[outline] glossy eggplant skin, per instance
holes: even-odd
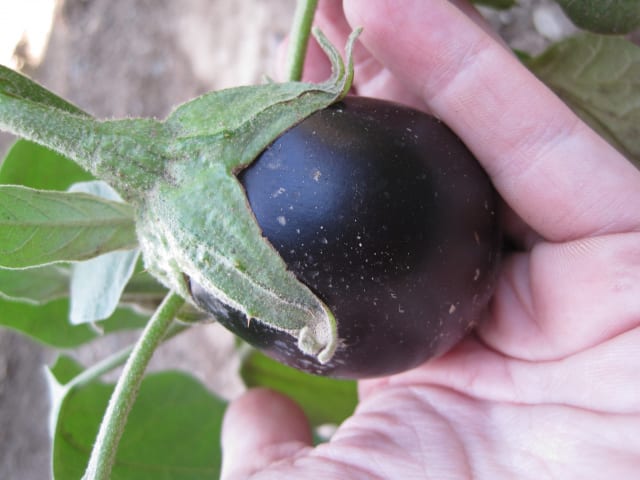
[[[349,96],[341,102],[316,113],[282,135],[238,176],[264,235],[283,258],[292,272],[327,304],[337,319],[340,344],[334,358],[325,365],[298,350],[295,338],[255,321],[248,322],[240,312],[222,304],[192,281],[191,288],[195,302],[209,312],[234,333],[281,362],[312,373],[344,378],[364,378],[388,375],[410,369],[449,350],[478,321],[492,294],[500,256],[501,237],[498,222],[498,196],[477,160],[450,129],[432,116],[406,107],[376,99]]]

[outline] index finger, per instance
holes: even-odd
[[[447,0],[345,0],[344,7],[351,26],[364,26],[361,39],[369,51],[415,94],[421,97],[429,109],[451,127],[475,154],[489,174],[502,196],[525,221],[548,240],[561,241],[602,233],[614,233],[640,229],[640,171],[587,126],[504,47]]]

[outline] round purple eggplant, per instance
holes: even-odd
[[[466,146],[446,125],[428,114],[386,101],[351,96],[315,114],[284,133],[238,176],[261,231],[299,280],[309,287],[334,312],[340,345],[332,359],[324,364],[299,350],[294,337],[253,320],[249,322],[240,312],[222,303],[193,281],[190,288],[195,302],[241,338],[281,362],[312,373],[344,378],[361,378],[383,376],[410,369],[449,350],[477,323],[492,294],[500,256],[501,238],[497,212],[499,199],[488,177]]]

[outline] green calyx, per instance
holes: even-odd
[[[334,74],[322,84],[291,82],[234,88],[206,94],[179,107],[163,121],[144,119],[98,121],[19,74],[0,66],[0,128],[37,142],[69,157],[114,188],[134,207],[137,233],[147,269],[168,287],[189,298],[188,278],[196,281],[224,303],[244,313],[249,321],[257,321],[295,336],[302,351],[317,356],[322,363],[330,360],[338,343],[336,322],[328,308],[288,270],[279,255],[263,237],[247,202],[245,192],[235,176],[282,133],[313,113],[341,99],[349,90],[353,76],[352,47],[360,31],[351,34],[346,47],[346,66],[338,52],[318,30],[313,33],[331,61]]]

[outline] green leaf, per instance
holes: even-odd
[[[575,25],[583,29],[597,33],[608,34],[626,34],[631,32],[640,27],[640,0],[556,0]]]
[[[81,193],[72,193],[36,190],[20,186],[0,185],[0,266],[7,268],[24,268],[57,262],[85,260],[112,250],[131,249],[137,246],[137,240],[131,207],[122,203],[107,201],[97,197]]]
[[[117,454],[112,475],[113,480],[163,479],[168,480],[198,480],[218,478],[221,464],[220,434],[222,419],[226,404],[212,395],[198,382],[188,375],[176,372],[163,372],[149,375],[143,380],[138,397],[129,416]],[[53,472],[56,479],[79,479],[83,475],[96,434],[110,396],[114,386],[93,382],[72,390],[64,397],[60,407],[53,439]]]
[[[72,113],[81,116],[89,116],[77,107],[20,74],[0,65],[0,94],[9,97],[22,99],[31,102],[52,107],[62,111]]]
[[[56,359],[53,365],[47,368],[48,372],[52,375],[52,377],[58,384],[62,386],[70,381],[84,370],[83,366],[74,359],[65,355],[59,355]]]
[[[66,190],[71,184],[92,179],[91,175],[65,156],[29,141],[21,139],[16,141],[8,152],[0,166],[0,184],[22,185],[36,189],[49,190]]]
[[[549,86],[586,122],[640,168],[640,48],[623,38],[602,36],[584,33],[555,44],[539,56],[528,61],[527,66]]]
[[[68,320],[69,302],[66,298],[52,301],[43,305],[33,305],[6,300],[0,298],[0,325],[22,333],[41,343],[58,348],[73,348],[89,342],[102,335],[98,332],[109,333],[116,331],[142,328],[146,323],[148,316],[137,313],[126,307],[118,308],[109,319],[97,323],[94,327],[87,324],[77,325],[71,325]]]
[[[479,5],[490,7],[496,9],[507,9],[512,7],[516,4],[516,0],[472,0],[472,3]]]
[[[311,375],[292,368],[275,361],[257,351],[252,351],[243,361],[241,368],[241,376],[248,387],[266,387],[280,392],[288,396],[297,402],[305,412],[312,426],[327,424],[339,424],[353,413],[358,400],[356,382]]]
[[[72,324],[93,323],[109,317],[117,308],[127,283],[133,273],[138,258],[140,254],[138,249],[126,251],[108,253],[86,261],[74,264],[72,268],[71,289],[71,303],[70,320]]]
[[[17,270],[13,269],[0,269],[0,298],[37,305],[47,303],[52,300],[69,296],[71,270],[69,265],[61,264],[54,264],[43,266]],[[126,303],[139,305],[144,307],[160,302],[167,294],[168,290],[142,269],[138,265],[138,270],[134,273],[125,287],[121,300]]]
[[[20,270],[16,270],[0,269],[0,297],[10,300],[34,304],[42,304],[68,295],[70,274],[69,267],[60,264],[46,266]]]
[[[72,324],[91,323],[110,317],[117,307],[126,285],[133,274],[140,254],[139,249],[134,250],[110,252],[85,261],[72,264],[71,288],[71,305],[70,320]],[[68,191],[75,192],[81,192],[98,196],[105,199],[115,201],[121,201],[120,196],[106,183],[98,181],[76,183]]]
[[[58,420],[60,408],[71,387],[66,385],[70,381],[82,373],[83,367],[75,360],[65,355],[61,355],[57,357],[54,365],[45,369],[45,377],[48,388],[50,405],[48,423],[50,437],[53,438]]]

